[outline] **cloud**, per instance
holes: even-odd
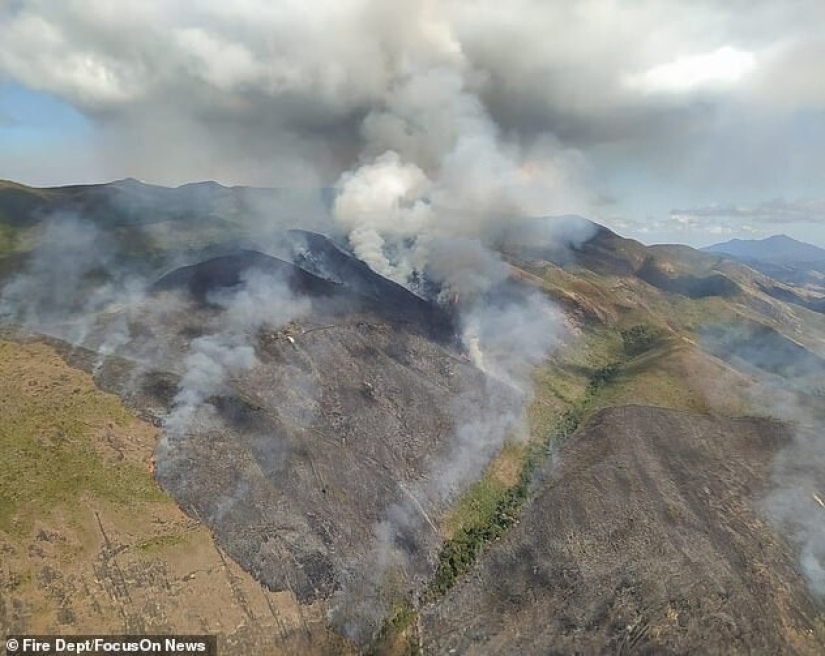
[[[630,88],[639,90],[644,93],[686,93],[697,90],[723,88],[737,83],[755,67],[756,59],[753,53],[726,46],[707,53],[680,57],[671,62],[656,66],[640,74],[633,75],[626,78],[626,83]]]
[[[617,199],[609,214],[631,217],[659,216],[663,230],[680,226],[664,219],[670,207],[704,206],[715,199],[812,196],[818,193],[825,165],[825,86],[816,83],[825,47],[825,4],[818,0],[732,2],[668,0],[562,2],[558,0],[515,0],[507,5],[487,0],[313,0],[305,3],[246,0],[230,3],[160,0],[115,5],[101,0],[23,0],[1,6],[0,77],[52,94],[80,109],[95,127],[81,144],[59,143],[47,152],[16,154],[0,166],[0,175],[42,185],[130,177],[168,185],[209,178],[229,184],[308,188],[334,185],[343,175],[393,150],[403,165],[415,164],[431,181],[466,178],[463,190],[451,183],[451,196],[474,206],[488,189],[479,180],[496,178],[515,188],[519,177],[502,174],[512,161],[516,170],[535,171],[529,204],[521,193],[521,208],[538,214],[588,212],[592,203],[582,201],[582,187]],[[504,147],[486,175],[474,167],[481,141],[456,140],[469,124]],[[659,230],[645,220],[635,235]],[[542,179],[553,193],[536,192]],[[540,163],[523,168],[532,155]]]
[[[778,11],[776,2],[726,3],[673,0],[626,2],[599,0],[577,3],[520,0],[504,5],[489,0],[437,2],[431,1],[314,0],[308,3],[272,3],[256,0],[214,4],[182,0],[111,4],[102,0],[72,0],[56,4],[38,0],[22,0],[0,9],[5,31],[0,46],[0,75],[63,97],[95,119],[109,138],[102,143],[112,167],[143,179],[175,183],[199,177],[217,177],[228,182],[274,184],[280,178],[292,184],[312,174],[330,184],[358,158],[366,141],[393,141],[401,153],[419,118],[433,126],[426,113],[439,110],[438,102],[416,108],[412,98],[442,97],[447,113],[474,112],[476,102],[499,131],[522,145],[541,135],[554,134],[569,148],[622,140],[662,143],[673,131],[710,118],[689,108],[712,86],[718,93],[708,102],[769,102],[776,95],[788,111],[825,106],[825,95],[815,81],[825,40],[815,26],[825,22],[825,6],[817,0],[793,0]],[[448,122],[416,146],[415,161],[427,171],[432,143],[453,138]],[[662,99],[657,91],[677,91],[678,98]],[[468,96],[446,89],[457,84]]]
[[[670,214],[671,220],[680,224],[693,227],[701,227],[711,220],[731,223],[741,227],[744,222],[762,224],[825,224],[825,199],[788,201],[783,199],[775,199],[752,205],[719,204],[689,209],[673,209]]]

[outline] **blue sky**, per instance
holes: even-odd
[[[50,94],[36,91],[15,82],[0,83],[0,127],[3,131],[3,143],[11,146],[30,147],[38,147],[51,140],[72,137],[82,138],[88,137],[93,125],[83,115],[70,104]]]
[[[94,124],[69,103],[51,94],[34,90],[15,82],[0,83],[0,150],[3,159],[0,165],[0,177],[35,185],[49,185],[77,182],[98,182],[103,178],[93,165],[95,130]]]

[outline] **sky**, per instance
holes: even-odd
[[[581,214],[646,243],[675,242],[704,245],[732,238],[757,238],[781,232],[825,247],[825,3],[821,0],[547,0],[234,0],[145,0],[128,4],[107,0],[0,0],[0,177],[35,185],[103,182],[128,176],[167,186],[211,178],[222,183],[305,188],[346,183],[354,171],[390,161],[405,181],[424,180],[458,211],[477,211],[483,206],[524,214]],[[389,199],[403,205],[407,188]]]

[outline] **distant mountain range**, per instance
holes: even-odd
[[[825,267],[825,249],[792,238],[785,235],[775,235],[761,240],[745,240],[735,239],[703,248],[705,252],[724,254],[740,260],[757,260],[768,263],[797,266],[810,263]]]
[[[735,239],[701,249],[705,252],[727,256],[746,264],[759,271],[778,280],[798,285],[815,285],[820,286],[825,278],[825,249],[792,238],[785,235],[776,235],[760,240],[745,240]]]

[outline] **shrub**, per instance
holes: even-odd
[[[634,356],[639,355],[653,348],[657,343],[659,339],[659,332],[651,326],[641,324],[621,331],[621,336],[625,353],[630,356]]]

